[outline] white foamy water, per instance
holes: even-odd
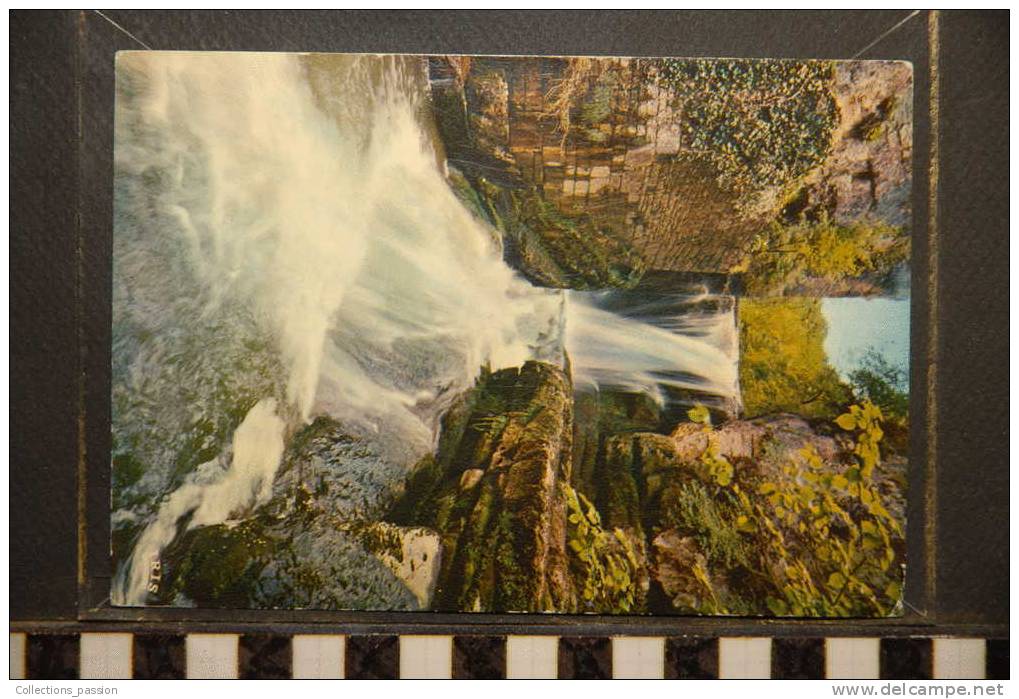
[[[499,369],[556,351],[562,295],[531,287],[504,264],[494,238],[454,199],[418,120],[424,75],[421,62],[363,57],[305,57],[289,54],[179,53],[121,53],[117,74],[130,77],[130,90],[119,93],[116,151],[117,178],[155,181],[146,194],[125,205],[136,209],[131,234],[145,238],[147,220],[156,215],[176,223],[151,232],[179,237],[186,259],[172,261],[194,278],[202,317],[226,317],[235,306],[248,311],[281,360],[287,405],[258,402],[234,433],[232,465],[216,480],[194,475],[165,498],[118,579],[119,603],[143,604],[148,565],[175,536],[177,524],[190,514],[190,526],[218,523],[262,501],[281,458],[285,422],[307,422],[315,413],[328,412],[355,430],[378,435],[390,452],[409,459],[429,449],[444,401],[469,386],[484,363]],[[148,281],[132,277],[129,257],[118,268],[128,296]],[[215,344],[199,351],[217,353]]]
[[[574,384],[580,387],[607,388],[648,394],[661,404],[667,403],[665,392],[670,388],[738,401],[738,333],[731,299],[701,292],[693,293],[678,290],[675,295],[645,294],[638,292],[607,291],[599,292],[568,292],[566,323],[566,344],[572,363]]]
[[[143,466],[140,479],[122,488],[133,497],[114,519],[146,522],[115,576],[113,602],[124,606],[147,603],[150,567],[184,527],[217,524],[240,518],[268,499],[290,435],[318,414],[330,414],[354,434],[369,438],[385,459],[407,465],[433,447],[441,414],[455,396],[472,385],[481,367],[517,367],[532,358],[561,363],[564,322],[568,325],[573,368],[578,379],[658,394],[663,381],[729,395],[735,385],[735,365],[715,337],[616,315],[570,294],[532,287],[505,264],[493,233],[470,215],[451,192],[425,131],[425,68],[420,59],[282,54],[130,52],[118,54],[114,271],[114,453],[128,453]]]
[[[270,398],[259,402],[252,408],[234,433],[229,467],[224,471],[215,463],[205,464],[189,476],[186,483],[173,492],[162,504],[155,518],[142,533],[120,575],[115,603],[136,605],[145,603],[153,564],[158,563],[161,551],[177,535],[179,519],[189,514],[188,528],[223,523],[240,510],[263,504],[270,499],[273,479],[283,454],[285,422],[276,414],[276,402]]]

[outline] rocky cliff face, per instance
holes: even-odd
[[[584,216],[592,228],[628,245],[648,270],[727,273],[739,266],[751,240],[773,221],[825,214],[840,222],[872,218],[894,226],[909,226],[912,167],[912,73],[910,64],[895,62],[846,62],[834,64],[829,87],[838,114],[826,156],[802,178],[763,187],[750,196],[730,189],[708,156],[686,135],[685,94],[662,83],[663,61],[645,59],[470,59],[434,58],[430,60],[434,110],[450,164],[462,171],[472,183],[480,179],[517,191],[534,193],[566,217]],[[513,261],[527,274],[528,260]],[[449,60],[460,60],[455,72]]]
[[[834,222],[845,223],[865,219],[881,221],[893,226],[910,226],[913,141],[912,128],[912,66],[904,61],[837,62],[833,90],[840,119],[832,138],[833,147],[825,161],[805,178],[802,187],[788,206],[787,215],[797,209],[815,215],[823,210]]]
[[[480,179],[520,192],[533,192],[565,217],[581,217],[608,239],[627,243],[644,265],[653,269],[687,271],[725,271],[739,260],[739,241],[759,229],[763,219],[743,220],[735,211],[735,197],[721,189],[701,158],[682,149],[678,116],[668,92],[657,85],[650,62],[625,59],[585,59],[582,69],[565,59],[473,59],[455,78],[446,58],[431,60],[433,104],[449,163],[473,181]],[[527,274],[531,266],[524,260],[512,260]]]

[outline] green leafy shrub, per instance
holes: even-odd
[[[843,225],[837,224],[822,215],[819,220],[784,224],[776,222],[752,241],[744,265],[744,282],[749,293],[758,295],[779,294],[792,290],[810,280],[821,280],[833,285],[866,274],[889,276],[908,256],[908,245],[903,244],[902,230],[879,222],[857,221]]]
[[[640,566],[638,555],[631,539],[619,528],[609,531],[603,528],[600,516],[593,504],[582,494],[563,483],[562,488],[566,501],[568,522],[567,539],[571,560],[571,567],[575,572],[582,605],[581,611],[595,613],[625,613],[635,611],[639,603],[638,577]]]
[[[770,541],[768,565],[779,583],[777,595],[767,598],[768,606],[775,614],[801,616],[882,616],[890,614],[901,599],[901,567],[894,565],[898,556],[893,540],[902,540],[902,525],[891,516],[874,485],[873,472],[880,459],[881,410],[867,400],[835,419],[839,427],[855,434],[854,465],[841,474],[827,472],[817,452],[805,451],[804,455],[810,468],[796,477],[789,473],[784,484],[762,484],[760,493],[768,498],[768,507],[757,507]]]
[[[710,567],[717,565],[727,568],[749,565],[750,560],[750,546],[748,538],[739,529],[740,506],[729,489],[710,490],[703,483],[688,480],[671,493],[661,521],[662,529],[673,528],[694,536]]]
[[[860,367],[849,374],[849,380],[854,394],[858,401],[868,400],[880,408],[884,418],[883,424],[886,434],[886,443],[896,452],[904,453],[908,450],[909,428],[909,408],[908,377],[905,371],[891,364],[876,350],[870,349],[865,354],[860,363]]]
[[[903,370],[891,364],[878,352],[871,347],[865,354],[860,363],[860,367],[852,372],[849,376],[854,392],[859,398],[868,400],[880,408],[886,420],[896,418],[908,418],[909,398],[907,390],[908,378]]]
[[[774,615],[826,617],[883,616],[893,613],[900,602],[902,579],[901,552],[903,536],[902,524],[888,511],[875,484],[874,472],[881,459],[882,411],[866,400],[835,418],[835,426],[853,436],[852,465],[841,470],[825,463],[811,446],[800,451],[801,461],[784,463],[770,480],[735,482],[714,495],[712,504],[707,504],[705,494],[688,491],[686,504],[677,507],[673,516],[688,530],[694,530],[700,547],[708,554],[708,566],[691,571],[704,590],[695,612],[715,614],[741,613],[726,602],[726,591],[715,584],[712,574],[738,574],[748,581],[746,589],[760,599]],[[746,557],[719,555],[723,543],[728,551],[748,552]],[[739,547],[731,540],[735,533],[743,540]],[[719,521],[720,515],[731,519],[727,527]]]
[[[589,126],[593,126],[605,121],[612,115],[612,98],[619,81],[616,72],[608,71],[599,75],[595,84],[581,105],[581,115],[583,123]]]

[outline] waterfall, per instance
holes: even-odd
[[[418,58],[244,53],[118,52],[115,139],[113,390],[114,460],[136,465],[134,476],[114,487],[115,522],[137,524],[130,553],[116,562],[113,603],[143,606],[149,599],[148,581],[163,551],[187,528],[238,521],[268,499],[290,435],[318,415],[330,415],[392,462],[408,465],[435,446],[440,417],[454,398],[473,383],[481,367],[513,367],[533,358],[562,364],[564,337],[577,382],[645,391],[666,402],[674,389],[732,397],[736,383],[731,309],[712,313],[694,296],[636,301],[621,309],[615,292],[581,294],[533,287],[503,262],[499,239],[462,206],[449,188],[428,134],[425,66]]]
[[[648,394],[664,407],[702,402],[734,413],[738,408],[738,336],[734,297],[709,291],[702,283],[676,282],[663,285],[660,275],[632,290],[609,290],[593,292],[568,291],[566,327],[566,344],[572,364],[574,382],[578,389],[603,388]]]
[[[114,408],[116,442],[143,441],[145,430],[164,430],[167,441],[175,438],[164,414],[181,412],[179,423],[223,408],[200,387],[176,405],[156,406],[180,391],[170,378],[201,384],[248,376],[239,389],[258,399],[220,453],[164,496],[115,581],[115,603],[144,604],[147,569],[185,521],[188,527],[223,522],[256,505],[281,461],[283,432],[323,412],[338,418],[347,428],[372,436],[390,457],[408,462],[431,448],[443,402],[470,386],[482,365],[501,368],[557,354],[562,294],[532,287],[504,264],[494,237],[460,205],[445,181],[419,119],[424,95],[424,66],[416,59],[236,53],[130,53],[119,53],[116,140],[115,394],[148,395],[148,406]],[[145,464],[153,471],[171,472],[173,464]],[[249,366],[257,353],[267,357],[256,371]],[[142,414],[154,415],[148,425],[138,422]]]

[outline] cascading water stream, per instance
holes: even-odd
[[[708,293],[702,286],[685,288],[678,285],[676,290],[666,293],[637,289],[630,291],[569,292],[566,307],[566,345],[572,364],[574,384],[581,390],[588,388],[610,389],[647,394],[663,406],[670,404],[690,405],[696,402],[710,403],[731,413],[738,410],[738,343],[734,299],[728,296]]]
[[[291,434],[319,414],[331,415],[352,433],[371,440],[385,458],[407,466],[433,448],[438,422],[450,400],[472,384],[480,369],[519,366],[531,358],[562,364],[564,323],[576,379],[657,393],[670,384],[730,395],[735,388],[733,357],[709,333],[611,312],[581,295],[533,287],[503,262],[496,237],[461,205],[448,187],[426,133],[426,79],[419,59],[280,54],[118,53],[115,172],[113,429],[115,472],[132,474],[115,488],[114,523],[136,528],[115,575],[113,601],[119,605],[145,605],[152,565],[184,529],[239,520],[267,499]]]

